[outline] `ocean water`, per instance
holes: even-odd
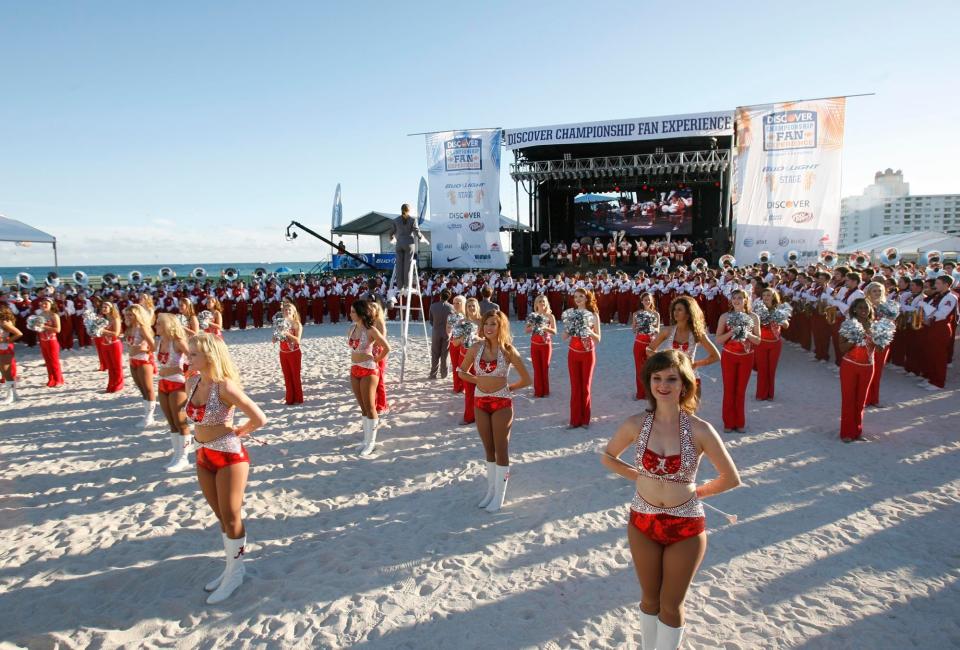
[[[4,285],[8,285],[14,282],[19,271],[32,274],[38,284],[43,282],[49,272],[57,271],[62,279],[69,280],[74,271],[83,271],[91,278],[99,278],[108,273],[113,273],[125,281],[130,271],[137,270],[146,278],[154,279],[158,277],[160,267],[167,266],[175,272],[178,278],[187,277],[194,268],[203,267],[211,279],[219,278],[222,270],[231,267],[236,268],[240,277],[251,276],[257,268],[264,268],[269,273],[286,266],[293,275],[300,272],[309,273],[317,264],[313,262],[281,262],[263,263],[243,262],[241,263],[207,263],[158,265],[154,263],[146,264],[79,266],[60,265],[59,270],[52,266],[0,267],[0,276]]]

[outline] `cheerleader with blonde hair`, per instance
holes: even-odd
[[[142,426],[147,427],[154,423],[153,417],[156,405],[156,398],[153,380],[155,365],[154,357],[155,345],[155,336],[150,323],[151,316],[144,307],[139,304],[134,304],[125,308],[123,312],[125,323],[125,329],[124,340],[128,355],[131,375],[145,403],[143,415]]]

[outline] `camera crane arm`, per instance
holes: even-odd
[[[287,226],[286,231],[285,238],[289,241],[296,239],[298,235],[294,228],[298,228],[326,243],[334,249],[338,249],[337,244],[326,238],[300,223],[294,220]],[[344,250],[345,254],[365,266],[376,271],[379,269],[362,258],[348,251]]]

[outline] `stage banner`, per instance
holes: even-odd
[[[392,270],[396,263],[396,253],[360,253],[355,255],[363,260],[379,269]],[[348,270],[352,269],[369,270],[369,267],[362,265],[355,259],[347,255],[335,254],[331,260],[331,270]]]
[[[692,137],[729,136],[733,134],[733,114],[729,111],[715,112],[580,123],[510,129],[504,131],[505,145],[508,150],[527,147],[585,143],[600,143]]]
[[[840,217],[841,166],[845,113],[845,97],[775,104],[737,108],[735,121],[736,137],[733,166],[732,203],[736,233],[735,256],[739,265],[756,263],[760,252],[769,251],[773,264],[784,265],[789,251],[798,251],[802,263],[814,262],[821,250],[836,250]]]
[[[439,132],[426,135],[428,174],[430,226],[433,266],[440,268],[477,268],[500,269],[507,268],[508,257],[501,244],[499,234],[499,190],[501,143],[501,129]]]

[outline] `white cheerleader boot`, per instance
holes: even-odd
[[[178,443],[177,439],[182,437],[178,432],[167,432],[169,433],[171,448],[171,454],[168,463],[163,467],[166,471],[176,463],[178,454]]]
[[[173,463],[166,468],[166,472],[173,473],[189,470],[192,466],[188,458],[186,446],[186,437],[177,434],[174,444],[176,454]]]
[[[211,605],[226,601],[242,583],[245,573],[243,562],[244,549],[246,542],[246,536],[236,539],[225,538],[224,543],[226,559],[226,568],[219,585],[216,589],[208,598],[206,602]]]
[[[154,417],[154,413],[157,402],[145,400],[144,415],[140,426],[149,427],[155,423]]]
[[[657,627],[656,646],[657,650],[678,650],[682,639],[684,627],[671,627],[658,620]]]
[[[205,592],[214,592],[220,585],[226,573],[226,566],[218,577],[209,582],[204,587]],[[221,532],[222,542],[225,554],[227,551],[227,542],[228,538],[225,533]]]
[[[360,457],[369,457],[373,452],[376,446],[376,437],[377,433],[376,428],[377,421],[373,419],[369,419],[365,418],[365,437],[364,446],[360,453]]]
[[[486,462],[487,474],[486,478],[487,482],[487,486],[485,495],[482,500],[478,503],[478,508],[486,508],[493,498],[495,493],[496,473],[496,462]]]
[[[641,628],[641,650],[656,650],[658,638],[658,616],[644,613],[640,610]]]
[[[2,403],[8,405],[14,403],[16,396],[15,388],[12,383],[13,382],[8,382],[7,387],[7,393]]]
[[[509,466],[502,466],[496,465],[495,470],[495,488],[493,497],[486,507],[486,511],[492,513],[498,512],[502,508],[509,478]]]

